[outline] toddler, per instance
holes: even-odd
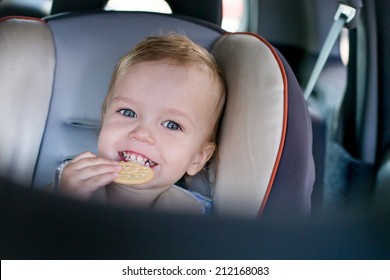
[[[105,188],[107,201],[120,205],[141,208],[166,210],[180,212],[203,213],[208,212],[204,202],[208,200],[174,185],[184,175],[194,175],[200,171],[211,157],[216,148],[216,133],[225,99],[226,89],[221,71],[210,53],[184,36],[175,33],[163,36],[149,37],[138,44],[121,59],[114,70],[108,93],[102,107],[102,123],[98,141],[98,155],[88,152],[82,153],[69,162],[62,171],[59,186],[59,192],[83,199],[87,199],[93,196],[97,190]],[[147,183],[133,185],[123,185],[113,182],[117,177],[120,170],[119,161],[133,161],[152,168],[155,177]]]

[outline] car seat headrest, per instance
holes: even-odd
[[[228,96],[221,127],[216,168],[216,182],[214,195],[216,212],[220,212],[246,216],[257,216],[263,202],[267,199],[269,187],[272,183],[277,167],[285,135],[287,111],[285,78],[281,68],[270,47],[261,41],[257,37],[246,34],[229,34],[221,37],[215,44],[212,52],[223,69],[228,85]]]
[[[211,182],[211,194],[215,200],[213,210],[216,215],[252,218],[260,217],[284,219],[309,216],[310,210],[310,200],[314,178],[314,165],[312,153],[312,136],[310,118],[301,90],[295,77],[283,57],[265,40],[259,36],[249,33],[226,33],[218,38],[212,49],[212,53],[224,72],[228,89],[227,98],[220,129],[217,151],[207,172],[200,173],[194,178],[188,179],[190,187],[205,192],[204,186]]]

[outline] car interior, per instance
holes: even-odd
[[[242,14],[237,29],[233,31],[223,29],[223,16],[230,0],[166,0],[172,14],[146,11],[122,11],[107,9],[109,0],[77,1],[29,1],[1,0],[0,5],[0,112],[0,175],[2,179],[0,192],[1,254],[5,258],[147,259],[184,258],[222,259],[228,258],[267,259],[385,259],[390,256],[388,238],[390,234],[388,202],[390,198],[390,126],[387,53],[390,0],[360,1],[283,0],[271,1],[253,0],[241,1]],[[118,59],[145,36],[165,34],[170,32],[182,33],[209,50],[222,68],[227,82],[228,94],[219,134],[217,159],[210,163],[209,170],[179,184],[183,187],[212,197],[214,201],[213,212],[209,218],[131,210],[97,203],[76,201],[43,191],[53,180],[56,167],[86,150],[95,152],[100,125],[100,109],[107,90],[112,71]],[[305,96],[310,78],[336,20],[334,15],[347,6],[356,13],[351,21],[346,22],[327,56],[313,89]]]

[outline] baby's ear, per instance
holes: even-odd
[[[215,150],[216,146],[216,144],[211,142],[208,142],[203,144],[201,148],[197,154],[194,158],[192,163],[189,166],[187,170],[187,174],[191,176],[192,176],[199,172],[210,158]]]

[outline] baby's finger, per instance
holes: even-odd
[[[72,197],[84,199],[88,199],[93,195],[96,190],[110,183],[117,178],[119,173],[117,171],[111,172],[109,171],[104,173],[93,174],[90,176],[86,176],[83,172],[79,172],[70,176],[61,179],[60,185],[59,189],[61,193]]]
[[[106,173],[103,173],[92,177],[86,178],[88,179],[83,180],[83,186],[84,184],[83,191],[85,192],[90,196],[89,194],[93,194],[96,190],[109,184],[117,178],[119,174],[118,172],[110,172]]]
[[[87,180],[94,177],[109,173],[117,173],[121,170],[121,166],[118,163],[114,162],[109,162],[111,163],[106,163],[93,165],[89,165],[83,168],[78,170],[79,171],[79,175],[81,180]]]
[[[102,157],[98,157],[94,156],[96,157],[86,157],[79,159],[76,161],[70,163],[74,166],[71,168],[74,168],[76,170],[82,170],[86,168],[103,165],[112,166],[117,166],[119,165],[118,162],[108,159],[100,158]]]

